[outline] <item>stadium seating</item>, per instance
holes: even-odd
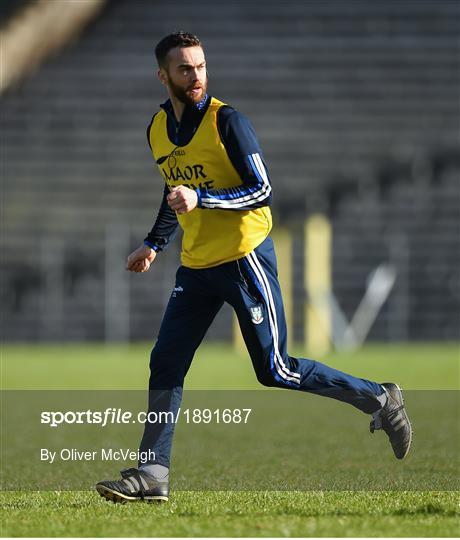
[[[2,294],[5,340],[102,339],[106,332],[105,297],[112,292],[104,286],[106,237],[120,224],[129,235],[120,253],[135,247],[152,225],[163,188],[146,144],[145,127],[165,95],[155,78],[154,45],[165,33],[181,28],[198,33],[206,45],[211,92],[249,115],[260,137],[275,189],[274,211],[279,223],[295,219],[294,230],[308,213],[319,209],[329,212],[334,230],[334,290],[346,314],[350,317],[363,293],[367,276],[380,262],[395,260],[401,277],[370,337],[377,339],[457,339],[460,296],[454,270],[458,267],[458,165],[444,167],[455,153],[444,153],[458,145],[458,4],[448,0],[403,0],[391,3],[355,1],[265,3],[261,1],[197,3],[113,0],[94,24],[76,41],[4,96],[1,103],[5,210],[1,269],[5,276]],[[172,284],[179,253],[177,240],[168,257],[160,257],[156,275],[130,276],[130,335],[132,339],[153,338]],[[211,337],[229,337],[228,311],[217,320]],[[303,297],[302,280],[295,279],[296,314]],[[0,11],[4,19],[11,14],[15,2],[8,1]],[[428,180],[422,163],[432,169]],[[294,331],[300,337],[301,321]],[[300,258],[294,272],[299,275]]]

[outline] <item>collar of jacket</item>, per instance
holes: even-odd
[[[177,122],[172,105],[170,98],[164,103],[159,106],[167,113],[167,115],[173,120],[175,127],[181,123],[186,119],[189,120],[193,120],[193,118],[200,118],[202,114],[206,109],[211,99],[211,95],[210,97],[207,93],[199,103],[191,105],[186,103],[180,122]]]

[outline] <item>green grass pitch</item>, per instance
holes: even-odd
[[[459,492],[452,489],[444,491],[375,491],[371,481],[363,491],[173,491],[169,503],[157,505],[142,504],[114,505],[101,499],[95,491],[5,491],[1,493],[1,536],[129,536],[368,536],[459,536]],[[132,346],[67,344],[48,346],[3,346],[1,376],[3,389],[145,389],[147,384],[149,344],[137,344]],[[395,380],[406,390],[458,390],[459,372],[459,348],[457,344],[423,344],[419,345],[370,345],[354,354],[333,354],[322,360],[332,366],[359,376],[379,380]],[[253,374],[249,359],[225,345],[213,344],[200,348],[188,375],[186,389],[253,389],[260,388]],[[363,463],[363,471],[375,472],[372,460]],[[325,445],[338,444],[332,429]],[[363,437],[367,437],[368,421],[363,418]],[[458,473],[458,463],[443,464]],[[219,475],[219,462],[212,465]],[[417,468],[412,465],[413,475],[417,476]],[[3,462],[2,468],[15,465]],[[437,469],[437,464],[433,463],[433,474]],[[3,449],[9,441],[2,440]],[[458,409],[451,412],[458,417]],[[294,353],[302,354],[300,347]]]

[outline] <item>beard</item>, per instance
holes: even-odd
[[[207,85],[208,81],[207,77],[203,84],[197,82],[185,88],[182,87],[175,84],[168,75],[168,85],[171,91],[174,95],[176,99],[183,103],[187,105],[194,105],[198,103],[203,99],[206,94],[207,90]],[[192,88],[200,88],[201,92],[196,95],[190,92]]]

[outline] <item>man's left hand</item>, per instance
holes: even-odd
[[[198,202],[198,198],[197,193],[193,190],[184,186],[179,186],[177,187],[171,188],[171,193],[168,194],[167,197],[168,204],[171,209],[175,211],[179,214],[184,214],[190,212],[197,207]]]

